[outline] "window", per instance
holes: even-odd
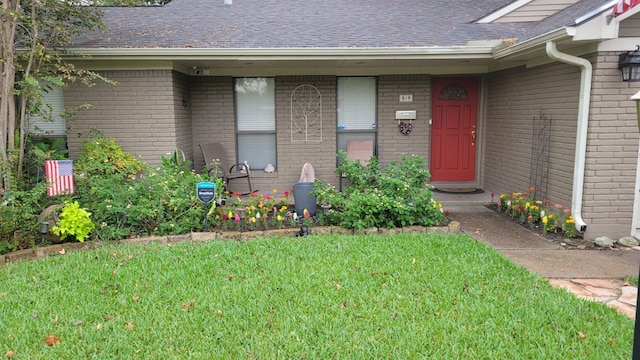
[[[63,91],[61,87],[51,87],[43,93],[42,100],[42,106],[43,116],[31,115],[28,121],[28,128],[30,133],[36,136],[49,137],[62,137],[66,135],[66,123],[60,114],[64,110]]]
[[[237,163],[248,162],[251,169],[263,169],[269,164],[276,166],[276,132],[275,109],[275,83],[273,78],[237,78],[235,81],[236,115]]]
[[[377,83],[375,77],[339,77],[337,84],[338,85],[337,92],[337,148],[346,151],[348,140],[373,140],[375,145],[376,135],[376,121],[377,117],[376,112]]]

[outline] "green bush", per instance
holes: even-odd
[[[371,227],[387,228],[402,227],[414,225],[428,226],[441,225],[447,221],[442,209],[442,205],[432,198],[431,186],[427,183],[429,176],[424,159],[414,155],[403,155],[400,162],[395,161],[382,168],[375,157],[371,158],[366,166],[357,161],[347,159],[345,151],[338,151],[341,164],[336,170],[336,175],[344,174],[349,185],[339,192],[335,188],[319,180],[315,180],[313,193],[317,198],[319,203],[326,203],[332,206],[327,217],[327,222],[349,228],[361,229]]]
[[[134,176],[141,172],[145,167],[144,163],[129,153],[124,151],[114,138],[105,136],[100,132],[96,130],[92,130],[87,136],[87,140],[83,141],[80,156],[75,164],[76,172],[84,176],[101,175],[124,174],[128,176]]]
[[[27,248],[34,245],[38,238],[40,225],[36,219],[45,208],[59,201],[59,197],[50,197],[46,196],[46,183],[41,183],[29,190],[13,191],[6,194],[0,199],[0,254],[15,250]]]
[[[90,220],[91,214],[86,208],[81,208],[79,203],[76,201],[73,202],[65,201],[64,206],[59,216],[60,220],[51,230],[63,240],[70,236],[71,236],[81,243],[90,236],[89,235],[96,225]]]
[[[197,174],[190,169],[190,162],[181,160],[176,151],[172,156],[162,157],[162,165],[156,168],[146,167],[137,176],[133,176],[132,170],[139,171],[139,167],[130,167],[112,168],[107,172],[89,172],[77,177],[76,195],[84,203],[89,204],[96,227],[95,232],[97,238],[103,240],[115,240],[131,236],[160,235],[177,235],[202,230],[206,208],[197,198],[196,189],[197,182],[210,181],[207,175]],[[110,145],[102,158],[112,158],[110,151],[121,151]],[[91,145],[84,150],[80,158],[87,158],[85,152],[94,153],[95,146]],[[98,164],[87,163],[87,168],[97,168]],[[217,189],[221,189],[222,185],[218,180]],[[126,157],[118,154],[119,159]],[[218,221],[214,217],[209,221]]]

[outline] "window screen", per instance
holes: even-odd
[[[235,82],[237,139],[237,163],[248,161],[251,169],[263,169],[269,164],[276,166],[275,84],[274,79],[270,78],[236,78]]]
[[[42,109],[47,115],[49,111],[51,111],[50,116],[43,116],[31,115],[28,121],[28,128],[30,133],[40,136],[62,136],[66,135],[66,122],[60,115],[64,109],[63,92],[62,88],[58,87],[52,87],[43,94],[42,103],[43,104]]]

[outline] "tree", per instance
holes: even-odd
[[[93,6],[127,6],[131,7],[150,6],[164,5],[170,2],[172,0],[96,0],[91,2]]]
[[[86,31],[104,27],[101,18],[101,14],[96,8],[81,6],[82,0],[2,0],[2,7],[0,11],[0,194],[15,188],[22,175],[26,139],[28,130],[25,126],[25,121],[29,116],[43,112],[42,95],[48,85],[60,86],[77,81],[90,85],[97,79],[109,81],[94,72],[75,68],[73,64],[63,59],[63,55],[69,53],[64,49],[71,44],[73,37]]]

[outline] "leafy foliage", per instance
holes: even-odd
[[[394,161],[385,167],[381,167],[375,157],[371,157],[366,166],[357,161],[347,159],[346,152],[341,151],[337,153],[341,160],[341,164],[336,170],[336,174],[344,174],[350,185],[341,192],[337,192],[335,188],[317,179],[314,184],[313,193],[320,203],[330,204],[332,208],[329,212],[327,221],[348,228],[361,229],[371,227],[394,228],[414,225],[431,226],[438,225],[447,222],[442,210],[442,205],[432,198],[431,188],[427,181],[429,176],[424,159],[414,155],[403,155],[400,162]]]
[[[73,236],[78,241],[83,242],[89,235],[95,226],[90,218],[91,214],[87,209],[81,208],[79,203],[76,201],[73,202],[65,201],[64,206],[59,216],[60,220],[52,229],[53,233],[59,236],[63,240],[69,236]]]
[[[30,190],[19,190],[8,193],[0,199],[0,254],[19,249],[31,246],[36,241],[39,230],[39,224],[37,219],[42,210],[58,201],[57,197],[46,197],[46,183],[40,183]]]
[[[168,4],[172,0],[95,0],[91,2],[91,6],[125,6],[132,7],[151,6],[155,6]]]
[[[105,136],[100,132],[96,130],[92,130],[87,136],[87,140],[82,143],[83,148],[76,164],[77,170],[81,173],[81,177],[85,176],[102,175],[111,175],[120,174],[131,177],[134,177],[145,168],[144,163],[129,153],[122,150],[121,146],[116,142],[115,138]]]
[[[101,13],[94,8],[79,6],[82,1],[41,0],[37,1],[4,0],[0,9],[1,26],[0,37],[0,93],[8,96],[0,96],[0,133],[6,136],[0,144],[0,189],[10,190],[19,188],[22,178],[28,128],[25,124],[30,115],[39,115],[46,119],[48,106],[42,102],[42,94],[51,86],[61,86],[78,81],[90,86],[97,80],[112,83],[95,72],[77,68],[72,64],[63,60],[64,49],[70,45],[73,37],[85,31],[97,29],[104,26],[101,20]]]
[[[211,180],[205,175],[197,174],[190,169],[191,163],[183,160],[178,151],[169,156],[163,157],[161,166],[153,169],[145,165],[129,153],[123,151],[114,139],[105,137],[95,131],[88,141],[84,142],[79,159],[76,193],[76,197],[90,205],[96,227],[96,237],[103,240],[115,240],[130,236],[180,234],[202,229],[205,213],[204,207],[198,199],[195,190],[197,183]],[[217,185],[218,190],[222,188],[221,179]]]

